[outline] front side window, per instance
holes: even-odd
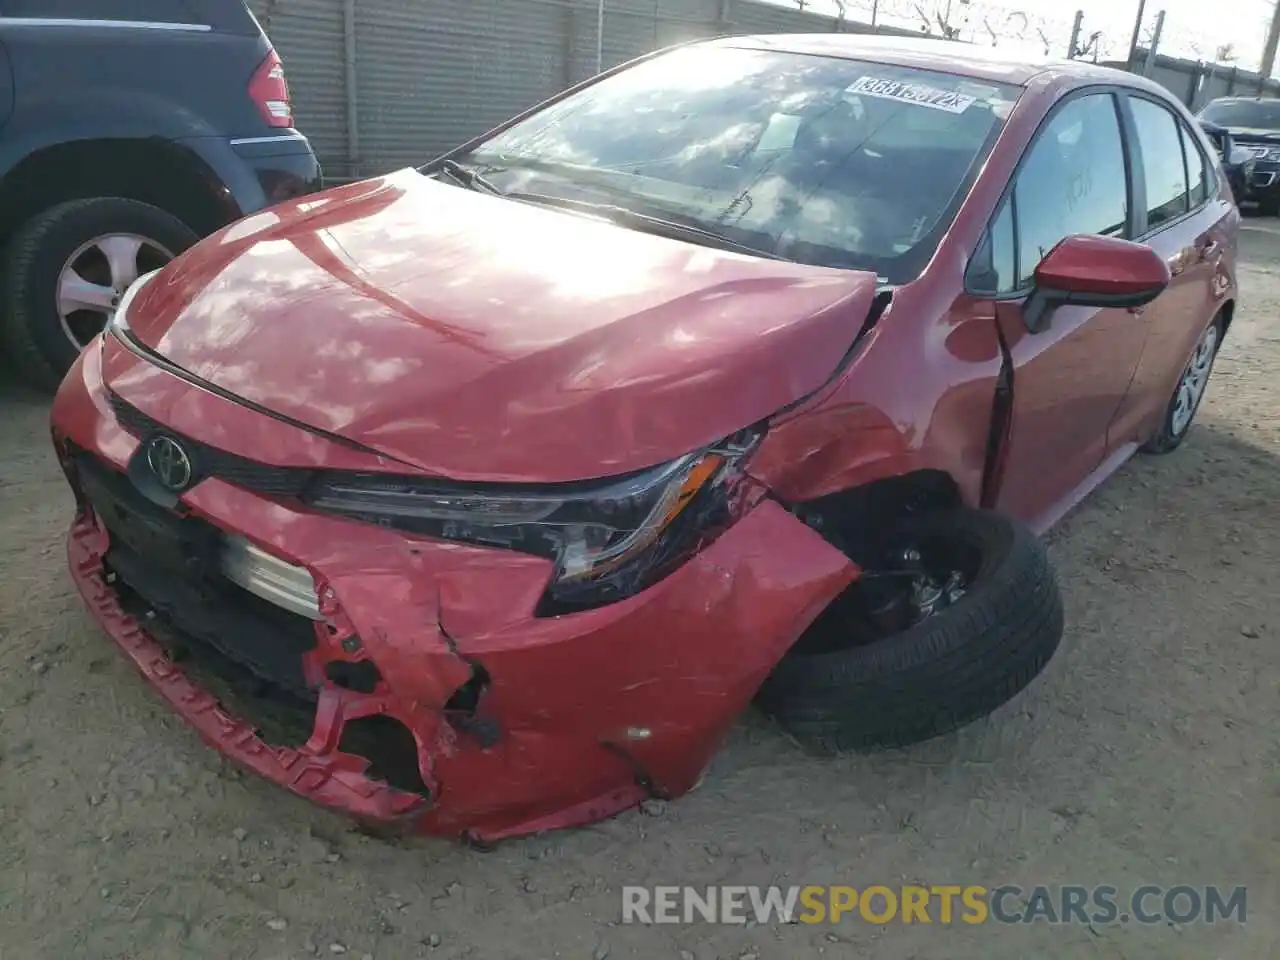
[[[773,51],[693,47],[662,55],[592,85],[518,123],[454,159],[473,166],[503,190],[597,201],[707,229],[736,243],[799,262],[874,271],[891,284],[913,280],[931,256],[1021,90],[1017,87],[906,67]]]
[[[1040,260],[1064,237],[1083,234],[1125,236],[1128,215],[1128,192],[1124,157],[1115,100],[1111,94],[1094,94],[1074,98],[1059,109],[1037,135],[1018,172],[1012,193],[1017,231],[1017,290],[1029,285]]]
[[[1187,178],[1178,121],[1169,110],[1149,100],[1134,97],[1130,99],[1146,187],[1148,229],[1155,229],[1188,211]]]

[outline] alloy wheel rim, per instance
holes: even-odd
[[[96,237],[79,246],[67,260],[59,273],[56,294],[56,306],[62,330],[77,350],[82,349],[103,331],[114,315],[126,290],[142,274],[161,267],[174,257],[170,251],[152,239],[132,233],[113,233]]]
[[[1207,384],[1216,352],[1218,331],[1215,323],[1207,329],[1197,344],[1196,349],[1178,385],[1170,426],[1172,436],[1179,436],[1188,428],[1202,398]]]

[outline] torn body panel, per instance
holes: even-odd
[[[748,467],[750,474],[786,501],[805,502],[879,480],[923,470],[940,471],[952,477],[965,504],[979,505],[988,458],[987,440],[1003,359],[991,304],[962,295],[948,305],[929,289],[912,286],[896,291],[881,320],[871,329],[841,374],[802,404],[773,423],[765,440]],[[929,377],[912,376],[912,370],[933,370]]]
[[[315,645],[303,657],[303,670],[314,695],[311,735],[298,747],[271,743],[225,709],[171,660],[149,620],[126,611],[119,584],[110,583],[112,537],[91,508],[81,509],[68,543],[73,577],[97,619],[173,706],[212,744],[233,759],[301,795],[368,820],[483,840],[582,823],[623,810],[647,796],[677,796],[695,784],[735,718],[773,666],[823,608],[856,577],[855,566],[772,500],[747,503],[742,516],[703,550],[642,595],[568,616],[536,618],[533,612],[551,573],[550,560],[508,551],[432,540],[378,526],[320,514],[210,477],[182,495],[182,507],[195,522],[250,537],[257,548],[312,572],[324,621],[314,623]],[[54,404],[61,452],[79,449],[116,472],[124,472],[139,443],[109,417],[96,350],[84,353]],[[412,734],[422,789],[416,792],[370,776],[369,756],[345,751],[344,733],[357,721],[373,717],[393,718]],[[372,663],[371,686],[345,680],[333,665]]]

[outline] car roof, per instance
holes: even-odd
[[[980,80],[1025,85],[1034,77],[1049,74],[1062,80],[1065,87],[1092,83],[1123,84],[1141,89],[1163,90],[1145,79],[1121,70],[1074,60],[1029,57],[1022,53],[1011,53],[995,48],[928,37],[896,37],[849,33],[822,33],[737,36],[704,41],[706,45],[745,47],[851,59],[869,59],[897,66],[918,67],[966,76]]]

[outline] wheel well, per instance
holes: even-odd
[[[1229,299],[1224,302],[1220,309],[1220,313],[1222,317],[1223,321],[1222,337],[1220,341],[1225,339],[1226,334],[1229,330],[1234,314],[1235,306],[1235,301]]]
[[[788,505],[794,514],[857,563],[864,566],[874,562],[879,552],[905,518],[926,512],[960,506],[963,502],[959,487],[953,478],[943,470],[925,469],[877,480],[807,502]]]
[[[68,200],[102,196],[119,197],[149,203],[177,217],[202,237],[235,218],[235,211],[212,172],[188,150],[160,139],[106,139],[69,142],[42,149],[25,158],[0,181],[0,238],[7,239],[22,223],[44,210]]]

